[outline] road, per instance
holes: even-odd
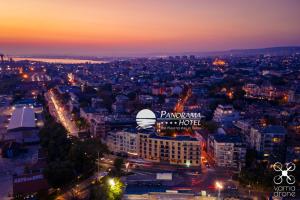
[[[53,91],[50,90],[46,95],[47,97],[49,108],[51,110],[50,112],[56,116],[61,124],[64,126],[70,135],[75,136],[77,137],[79,131],[74,122],[73,122],[69,119],[67,111],[64,110],[63,106],[60,105],[60,103],[53,92]]]
[[[57,197],[56,196],[56,200],[63,200],[74,199],[75,197],[79,199],[86,199],[89,194],[89,190],[91,185],[94,184],[97,179],[100,179],[107,175],[107,169],[111,168],[112,167],[111,163],[109,159],[102,159],[99,164],[101,165],[101,170],[99,170],[99,173],[97,172],[92,176],[84,180],[80,181],[72,187],[63,192],[62,194]]]
[[[176,190],[184,189],[194,191],[192,192],[198,193],[202,191],[206,191],[209,195],[217,196],[218,191],[215,187],[215,182],[220,181],[224,187],[221,191],[221,197],[230,195],[242,197],[249,197],[248,191],[239,187],[238,183],[231,179],[232,174],[229,170],[225,170],[220,168],[216,168],[212,167],[208,168],[202,165],[202,173],[194,173],[182,171],[178,172],[173,172],[173,180],[165,185],[161,186],[169,189]],[[164,170],[157,171],[156,167],[149,165],[148,167],[148,163],[140,163],[140,167],[136,168],[132,168],[133,164],[136,166],[139,162],[135,162],[130,159],[131,164],[128,170],[134,173],[128,177],[126,182],[128,186],[132,187],[132,183],[141,181],[142,180],[156,180],[156,172],[161,172]],[[90,186],[94,181],[97,177],[97,173],[95,175],[85,180],[79,182],[55,199],[59,200],[70,199],[76,197],[82,199],[86,198],[89,193]],[[102,173],[109,170],[112,166],[113,161],[115,156],[108,155],[100,159],[101,171]],[[256,197],[262,196],[255,193],[251,192],[251,199],[260,199]],[[126,159],[125,163],[129,161]],[[133,187],[137,187],[134,184]]]

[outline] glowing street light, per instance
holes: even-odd
[[[191,163],[190,164],[190,160],[187,160],[186,165],[188,167],[190,167]]]
[[[215,184],[215,186],[218,190],[218,199],[220,199],[220,195],[221,191],[223,188],[223,183],[219,181],[216,181]]]
[[[111,187],[115,186],[115,182],[113,178],[110,178],[108,181],[108,182]]]
[[[223,189],[223,185],[220,181],[216,181],[215,185],[217,189]]]
[[[24,74],[21,76],[25,79],[28,79],[29,78],[28,74]]]

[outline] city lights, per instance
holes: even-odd
[[[29,75],[28,74],[24,74],[21,76],[25,79],[28,79],[29,77]]]
[[[115,182],[113,178],[110,178],[108,181],[109,185],[113,187],[114,187],[116,183]]]
[[[215,186],[218,191],[218,199],[220,199],[221,193],[222,188],[223,190],[223,183],[219,181],[216,181],[215,184]]]
[[[222,190],[223,189],[223,185],[222,182],[218,181],[215,182],[215,186],[218,190]]]
[[[0,13],[0,199],[105,199],[109,200],[132,199],[164,199],[168,200],[183,199],[195,200],[204,199],[218,200],[227,199],[299,199],[296,192],[300,167],[300,22],[300,1],[222,1],[218,0],[204,1],[153,1],[147,0],[139,1],[125,0],[103,1],[96,0],[80,1],[27,0],[1,1]]]

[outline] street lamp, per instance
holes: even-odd
[[[115,182],[113,178],[110,178],[108,181],[108,182],[111,187],[115,186]]]
[[[188,161],[187,159],[186,164],[186,166],[189,168],[191,164],[189,159]]]
[[[218,190],[218,199],[220,199],[220,195],[221,191],[223,188],[223,183],[219,181],[216,181],[215,184],[215,186]]]

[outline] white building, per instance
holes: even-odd
[[[270,155],[274,155],[280,153],[283,144],[284,144],[286,133],[285,127],[272,125],[264,128],[261,127],[257,128],[252,127],[250,133],[250,143],[252,148],[253,148],[260,153],[264,155],[265,158],[269,157]]]
[[[108,146],[109,150],[115,153],[119,153],[126,154],[130,156],[137,156],[137,135],[135,131],[131,130],[122,130],[120,131],[112,131],[107,134],[107,137],[106,142]]]
[[[39,142],[38,127],[37,128],[36,123],[35,114],[33,108],[28,107],[24,106],[25,107],[16,107],[13,112],[11,118],[9,119],[9,123],[7,128],[7,132],[4,136],[4,140],[13,140],[20,143],[34,143]]]
[[[215,109],[213,119],[215,122],[222,123],[226,123],[230,122],[230,123],[239,119],[239,114],[234,109],[231,105],[217,105],[219,106]]]
[[[242,140],[240,136],[234,136],[223,134],[218,134],[214,135],[210,135],[208,139],[208,143],[207,148],[210,155],[214,160],[217,166],[222,167],[226,167],[238,169],[240,170],[244,165],[245,164],[246,146],[244,142]]]

